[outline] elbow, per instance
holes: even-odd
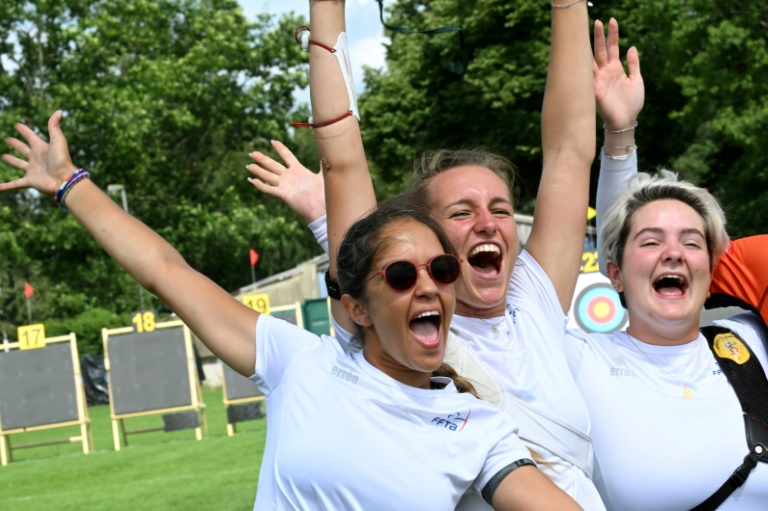
[[[181,274],[191,270],[190,266],[176,250],[171,248],[162,249],[146,258],[129,270],[129,271],[143,288],[155,295],[159,297],[163,297],[163,291],[174,285],[173,282],[178,282]]]

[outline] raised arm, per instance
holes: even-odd
[[[532,231],[526,248],[547,273],[553,284],[564,312],[569,310],[579,270],[585,232],[589,193],[589,174],[595,151],[595,102],[593,79],[591,69],[591,52],[586,1],[555,0],[552,9],[551,51],[542,112],[543,171],[536,206]]]
[[[315,127],[314,131],[322,161],[321,165],[324,179],[327,210],[330,273],[335,279],[336,257],[338,248],[345,232],[354,222],[376,207],[376,200],[364,152],[358,119],[353,115],[348,115],[341,120],[323,127]],[[310,16],[311,40],[320,44],[309,44],[310,58],[310,92],[313,120],[316,126],[336,119],[355,109],[354,95],[348,92],[347,82],[351,84],[351,74],[349,70],[349,57],[345,42],[345,2],[341,0],[310,0]],[[343,310],[339,301],[332,300],[332,311],[336,320],[345,330],[354,331],[354,326]],[[333,53],[324,47],[333,48]]]
[[[598,184],[596,205],[597,215],[598,251],[600,271],[607,276],[606,262],[600,249],[602,220],[609,208],[626,189],[629,183],[637,173],[637,156],[635,138],[637,119],[644,103],[644,85],[640,70],[640,63],[637,48],[631,47],[627,53],[627,75],[621,61],[619,47],[619,24],[613,17],[609,22],[607,44],[602,22],[596,20],[594,28],[594,56],[593,67],[596,99],[599,112],[603,120],[605,138],[600,160],[600,172]]]
[[[109,254],[144,287],[165,302],[200,338],[219,358],[243,375],[249,376],[254,373],[256,353],[254,337],[258,313],[244,306],[208,278],[191,268],[176,250],[154,231],[124,211],[89,179],[81,179],[70,187],[66,197],[66,206]],[[33,188],[44,194],[53,195],[77,169],[71,161],[66,139],[60,128],[61,112],[57,110],[50,119],[48,124],[50,143],[46,143],[25,125],[17,124],[16,129],[23,139],[7,138],[6,142],[20,154],[21,158],[5,154],[4,161],[26,174],[22,178],[6,183],[0,183],[0,191],[24,188]]]

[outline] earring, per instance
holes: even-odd
[[[621,286],[618,282],[614,282],[613,284],[613,288],[618,292],[620,292],[620,288]]]

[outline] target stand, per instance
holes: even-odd
[[[58,444],[81,442],[84,455],[94,451],[91,427],[82,379],[75,333],[64,336],[46,338],[34,349],[27,348],[18,342],[8,344],[6,350],[0,350],[0,463],[5,467],[13,458],[13,450]],[[79,425],[81,435],[35,443],[12,445],[10,435]]]
[[[119,451],[122,445],[128,446],[128,435],[156,431],[173,431],[181,429],[194,429],[197,441],[202,440],[203,430],[208,434],[205,412],[189,329],[180,321],[155,324],[153,320],[150,328],[139,329],[132,327],[102,330],[105,358],[105,367],[108,373],[110,402],[114,445],[115,451]],[[125,419],[163,413],[163,426],[142,429],[126,430]]]

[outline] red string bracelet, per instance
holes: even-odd
[[[344,119],[353,115],[352,109],[342,115],[337,118],[324,122],[320,123],[300,122],[291,122],[290,125],[294,127],[304,127],[319,128],[328,126],[336,123]]]
[[[300,34],[304,32],[310,32],[310,27],[302,25],[297,28],[295,32],[295,39],[297,43],[298,43],[307,49],[306,46],[310,45],[315,45],[327,50],[331,53],[336,53],[336,49],[320,42],[309,38],[305,44],[300,37]]]
[[[302,33],[311,31],[308,26],[301,25],[297,27],[294,35],[296,42],[300,44],[307,50],[310,44],[318,46],[332,53],[336,53],[336,49],[317,41],[307,38],[306,41],[301,36]],[[304,122],[291,122],[290,125],[294,127],[304,127],[319,128],[328,126],[336,123],[344,119],[353,115],[353,111],[349,109],[349,111],[334,119],[320,123]]]

